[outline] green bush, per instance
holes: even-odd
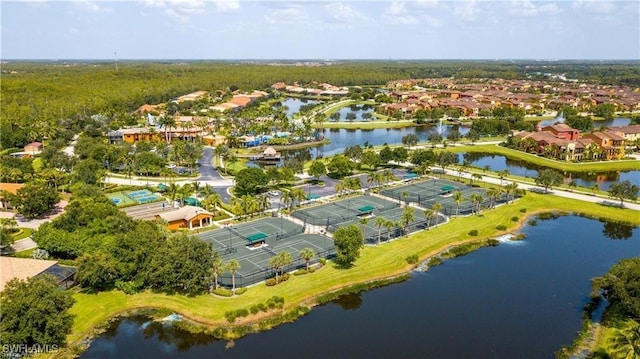
[[[412,265],[418,263],[419,259],[418,255],[414,255],[416,254],[412,255],[407,257],[406,258],[407,263]]]
[[[511,221],[516,222],[520,221],[519,220],[519,217],[515,216],[514,215],[511,219]]]
[[[521,208],[519,211],[522,213],[526,213],[527,211],[527,209],[525,208]]]
[[[129,295],[137,293],[144,287],[143,283],[139,281],[116,281],[115,284],[116,289],[118,289],[125,293]]]
[[[245,293],[246,291],[247,293],[248,288],[244,287],[242,288],[240,288],[236,289],[235,294],[236,295],[241,295]]]
[[[222,287],[218,287],[212,291],[214,294],[225,297],[229,297],[233,296],[233,292],[230,290]]]
[[[442,258],[440,257],[433,257],[429,259],[427,263],[428,267],[434,267],[440,265],[444,262]]]
[[[526,234],[522,233],[520,233],[516,235],[511,237],[510,240],[514,241],[518,241],[523,240],[526,238]]]
[[[319,261],[320,264],[324,266],[325,264],[326,266],[327,260],[326,258],[325,258],[320,258]]]
[[[500,225],[496,226],[496,229],[500,231],[502,231],[506,230],[506,226],[504,225]]]
[[[528,225],[533,226],[537,226],[537,221],[538,220],[532,219],[528,221]]]
[[[250,310],[251,314],[257,314],[260,310],[260,309],[257,304],[256,305],[252,305],[249,310]]]
[[[496,239],[487,239],[487,241],[486,242],[488,246],[497,246],[501,243]]]
[[[267,279],[264,283],[268,286],[274,286],[277,284],[279,284],[288,280],[290,276],[289,273],[284,273],[283,275],[279,276],[278,277],[278,283],[276,283],[276,281],[275,277]]]
[[[477,236],[478,234],[478,230],[474,229],[470,231],[467,233],[471,236]]]

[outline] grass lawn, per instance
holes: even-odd
[[[503,155],[509,158],[518,159],[537,165],[557,169],[562,171],[581,172],[616,171],[640,170],[640,161],[636,160],[621,160],[611,161],[589,162],[576,163],[554,160],[541,157],[531,154],[511,149],[496,145],[472,145],[470,146],[460,146],[450,147],[446,150],[457,153],[464,152],[479,152]]]
[[[640,224],[640,217],[632,210],[615,208],[548,195],[530,193],[516,202],[473,216],[456,218],[450,223],[379,246],[368,246],[364,248],[354,267],[347,270],[339,269],[329,264],[316,273],[292,278],[274,288],[260,284],[250,287],[246,295],[230,299],[223,299],[208,295],[190,297],[179,295],[170,295],[148,292],[132,295],[126,295],[119,291],[114,291],[91,294],[74,292],[75,303],[70,312],[75,316],[72,330],[67,342],[72,346],[91,334],[94,328],[105,323],[111,317],[137,309],[150,308],[164,309],[181,314],[194,321],[209,326],[228,326],[224,316],[225,312],[264,302],[274,295],[285,297],[285,309],[301,304],[312,305],[316,296],[355,284],[400,275],[414,268],[406,262],[406,257],[416,255],[422,260],[437,253],[454,244],[489,238],[503,233],[494,229],[499,225],[505,225],[508,230],[514,230],[525,221],[525,215],[518,211],[525,207],[528,214],[544,211],[555,210],[575,212],[578,208],[581,214]],[[478,230],[478,237],[472,237],[467,234],[472,230]],[[519,223],[511,222],[514,215],[521,217]]]
[[[33,230],[34,229],[23,227],[17,229],[19,231],[11,235],[14,241],[20,240],[28,237],[32,234]]]
[[[32,256],[33,252],[38,248],[32,248],[23,251],[15,252],[14,255],[15,257],[20,258],[32,258]]]

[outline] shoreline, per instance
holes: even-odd
[[[249,288],[250,295],[240,297],[234,301],[221,301],[206,295],[193,298],[176,295],[172,296],[150,293],[144,293],[128,296],[122,293],[99,293],[83,299],[103,308],[103,319],[97,318],[84,329],[74,328],[78,332],[70,334],[69,344],[62,355],[76,352],[88,341],[99,335],[98,330],[115,317],[128,315],[142,309],[152,309],[177,313],[203,331],[228,330],[250,326],[260,328],[260,322],[293,310],[300,312],[299,308],[304,307],[309,309],[316,305],[319,297],[355,286],[407,275],[425,261],[445,251],[451,247],[489,239],[520,230],[530,217],[540,213],[553,211],[586,216],[597,220],[604,217],[614,221],[624,221],[632,210],[614,209],[598,211],[602,206],[593,205],[575,206],[584,202],[550,198],[543,195],[528,194],[524,198],[474,216],[453,218],[453,222],[472,222],[470,227],[462,226],[455,234],[448,231],[450,226],[443,225],[426,231],[417,232],[407,237],[379,246],[368,247],[362,250],[373,263],[377,257],[385,257],[377,261],[388,261],[391,257],[393,264],[373,274],[366,269],[368,263],[358,263],[352,269],[339,271],[327,265],[324,270],[346,278],[336,282],[310,274],[292,281],[287,281],[275,287],[268,287],[259,284]],[[233,324],[228,323],[222,315],[226,309],[230,310],[248,307],[252,303],[264,302],[265,298],[280,295],[287,299],[282,311],[259,318],[248,317]],[[112,301],[120,299],[125,302],[119,310],[108,311],[108,303],[98,297],[107,297]],[[518,208],[531,207],[532,204],[537,206],[526,211],[517,223],[510,220]],[[209,305],[213,303],[221,308],[214,312],[201,308],[199,304],[192,302],[203,302]],[[405,257],[416,253],[419,259],[418,263],[409,266]],[[480,228],[482,235],[471,237],[467,235],[467,228]],[[424,243],[423,237],[439,235],[430,246]],[[508,223],[507,230],[500,231],[495,229],[497,224]],[[306,285],[309,289],[300,288],[291,294],[292,282],[296,282],[298,288]],[[483,228],[473,226],[484,221],[489,223]],[[350,270],[364,272],[352,278]],[[186,301],[193,303],[182,308],[180,304]],[[493,218],[490,222],[484,219],[485,215]],[[96,317],[91,313],[85,313],[85,317]],[[582,212],[575,212],[574,208],[582,208]],[[640,219],[631,224],[640,225]],[[546,203],[545,199],[552,199],[552,203]],[[422,248],[414,248],[422,242]],[[86,294],[76,294],[77,299],[82,296]],[[618,214],[609,216],[609,212]],[[374,268],[379,265],[374,263]]]

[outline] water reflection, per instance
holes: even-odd
[[[609,239],[616,240],[626,240],[630,239],[633,235],[634,226],[627,224],[616,222],[604,221],[600,221],[603,222],[603,235]]]
[[[363,301],[359,293],[351,293],[349,294],[345,294],[335,299],[330,303],[336,304],[345,310],[353,310],[358,309],[362,305]]]

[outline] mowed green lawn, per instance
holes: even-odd
[[[336,268],[330,263],[315,273],[303,276],[292,276],[289,280],[275,287],[266,287],[262,282],[249,288],[248,292],[236,298],[220,298],[209,295],[190,297],[179,295],[170,295],[148,292],[132,295],[126,295],[118,290],[96,294],[74,293],[76,301],[70,312],[75,316],[72,332],[68,338],[68,344],[73,345],[91,333],[96,326],[103,324],[111,317],[137,309],[148,308],[166,309],[180,314],[196,322],[210,326],[228,326],[223,314],[230,310],[245,308],[258,303],[263,303],[274,295],[285,297],[285,309],[300,304],[312,305],[316,296],[354,284],[393,276],[405,273],[413,267],[406,263],[405,257],[416,254],[424,259],[441,251],[453,244],[482,239],[500,234],[494,227],[503,224],[511,231],[524,222],[526,216],[519,210],[526,207],[528,215],[542,211],[557,210],[582,214],[640,225],[640,218],[635,211],[610,207],[547,195],[528,193],[525,197],[513,203],[474,216],[452,219],[453,223],[443,224],[436,228],[418,233],[377,247],[372,246],[364,248],[355,266],[347,270]],[[478,230],[478,237],[470,237],[467,233],[474,229]],[[517,224],[510,219],[515,215],[521,219]]]

